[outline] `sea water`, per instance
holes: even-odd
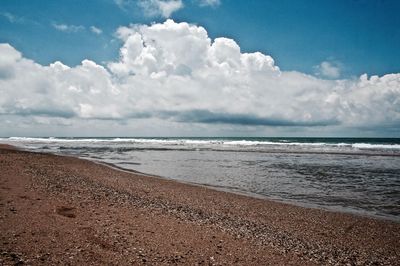
[[[12,144],[28,150],[71,155],[112,164],[119,167],[187,182],[210,186],[215,188],[307,206],[375,216],[400,221],[400,139],[325,138],[22,138],[13,137],[0,139],[0,142]]]

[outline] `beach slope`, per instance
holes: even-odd
[[[16,150],[12,146],[0,145],[0,265],[26,264],[31,265],[141,265],[185,264],[196,265],[340,265],[396,265],[400,259],[400,224],[395,222],[306,208],[219,191],[156,177],[151,177],[119,170],[92,162],[76,158]]]

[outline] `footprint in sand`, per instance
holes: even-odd
[[[56,213],[63,216],[70,218],[75,218],[76,216],[76,214],[74,212],[75,208],[74,207],[60,206],[62,207],[57,207],[56,209]]]

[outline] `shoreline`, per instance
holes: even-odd
[[[251,192],[238,189],[240,188],[219,186],[209,184],[192,182],[170,178],[166,176],[162,176],[138,171],[134,169],[125,168],[112,163],[105,162],[98,159],[94,159],[87,157],[82,157],[66,154],[62,154],[40,151],[39,153],[50,154],[58,156],[63,156],[72,157],[92,162],[109,167],[113,169],[147,177],[152,177],[169,180],[184,184],[204,187],[215,190],[244,196],[263,200],[292,205],[304,208],[321,210],[331,212],[336,212],[353,215],[361,217],[369,218],[400,223],[400,217],[392,216],[374,214],[368,211],[348,208],[348,209],[341,206],[335,207],[302,202],[298,202],[293,200],[274,198]],[[35,152],[27,149],[23,149],[12,145],[6,144],[12,147],[28,152]],[[400,156],[400,154],[396,155],[385,155],[373,154],[373,156]],[[371,154],[356,154],[361,155],[371,156]],[[337,153],[343,155],[350,155],[346,153]],[[322,153],[314,153],[318,155]],[[293,153],[299,153],[298,151]]]
[[[62,156],[69,156],[92,162],[109,167],[113,169],[147,177],[154,178],[158,178],[168,180],[179,183],[184,184],[202,187],[222,192],[231,193],[247,197],[263,200],[270,201],[278,203],[291,205],[303,208],[320,210],[330,212],[334,212],[352,215],[357,216],[363,218],[368,218],[399,223],[400,225],[400,218],[375,214],[372,214],[367,211],[350,209],[346,209],[343,207],[339,207],[323,206],[315,204],[298,202],[294,201],[273,198],[259,194],[243,190],[233,187],[229,187],[219,186],[208,184],[202,183],[198,183],[187,181],[170,178],[169,177],[156,175],[142,172],[132,169],[121,167],[117,165],[110,163],[104,162],[100,160],[82,157],[77,157],[72,155],[68,155],[48,153],[53,155]]]
[[[214,186],[216,185],[198,183],[187,181],[170,178],[166,176],[162,176],[138,171],[134,169],[125,168],[117,165],[96,159],[89,158],[76,156],[67,154],[60,154],[48,152],[41,151],[36,153],[50,154],[63,157],[64,156],[76,158],[80,159],[85,160],[109,167],[115,170],[122,171],[139,175],[152,178],[157,178],[169,180],[180,183],[190,185],[198,186],[219,191],[230,193],[263,200],[292,205],[304,208],[321,210],[331,212],[335,212],[353,215],[361,217],[369,218],[400,223],[400,218],[396,217],[374,214],[363,210],[347,209],[341,206],[337,207],[329,206],[325,206],[316,204],[300,202],[296,202],[295,200],[286,200],[277,198],[273,198],[259,194],[247,191],[232,187],[232,188],[221,186]],[[28,152],[35,152],[15,146],[9,144],[5,144],[15,149]],[[381,156],[376,154],[373,156]],[[393,156],[391,155],[383,155],[386,156]],[[0,146],[4,144],[0,143]]]
[[[0,144],[1,188],[1,260],[6,266],[20,258],[29,264],[73,263],[78,264],[164,264],[168,263],[185,264],[233,264],[318,265],[356,263],[361,264],[378,263],[394,266],[400,259],[400,224],[389,220],[384,220],[356,215],[302,207],[267,199],[261,199],[155,176],[117,169],[91,161],[67,156],[18,150]],[[65,254],[66,247],[74,251],[73,259]],[[116,234],[122,239],[109,239]],[[68,232],[72,232],[73,239],[69,239]],[[85,252],[79,251],[84,246]],[[41,252],[48,249],[52,252]],[[46,230],[51,233],[42,234]],[[50,240],[56,240],[57,245]]]

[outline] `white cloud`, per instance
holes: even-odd
[[[11,23],[19,23],[17,24],[23,23],[25,22],[24,18],[16,16],[8,12],[1,12],[0,15],[10,22]]]
[[[234,130],[264,126],[284,128],[318,128],[319,132],[328,128],[377,128],[382,127],[400,129],[400,74],[389,74],[381,77],[364,75],[354,80],[327,80],[293,71],[281,71],[275,64],[273,58],[258,52],[252,53],[242,53],[240,47],[234,40],[226,38],[211,39],[203,27],[169,20],[163,23],[150,25],[134,25],[119,28],[116,33],[123,42],[119,60],[103,66],[87,59],[75,67],[69,67],[59,62],[43,66],[23,57],[16,49],[7,44],[0,44],[0,120],[12,117],[23,117],[22,122],[30,117],[36,121],[74,121],[73,125],[82,124],[81,120],[100,119],[99,126],[109,125],[112,120],[135,129],[140,123],[144,132],[150,132],[158,126],[168,131],[178,125],[189,125],[205,132],[204,128],[219,128],[228,127]]]
[[[81,25],[73,25],[61,24],[53,23],[52,25],[56,30],[69,33],[74,33],[85,30],[85,27]]]
[[[199,5],[202,6],[207,6],[216,7],[220,5],[221,3],[221,1],[219,0],[198,0]]]
[[[27,24],[36,25],[40,25],[40,23],[36,21],[23,16],[20,16],[12,13],[6,12],[0,12],[0,18],[2,17],[8,21],[9,23],[18,24]]]
[[[146,15],[151,17],[154,16],[161,16],[165,18],[170,18],[171,14],[184,7],[182,0],[141,0],[138,4],[143,10],[145,14]]]
[[[341,70],[339,64],[337,63],[327,61],[323,61],[320,65],[314,67],[316,71],[315,74],[326,78],[335,79],[339,78],[341,74]]]
[[[92,32],[99,35],[100,33],[101,35],[103,31],[99,28],[95,26],[91,26],[90,29]]]
[[[124,9],[126,4],[127,4],[127,1],[125,0],[114,0],[115,3],[119,8]]]

